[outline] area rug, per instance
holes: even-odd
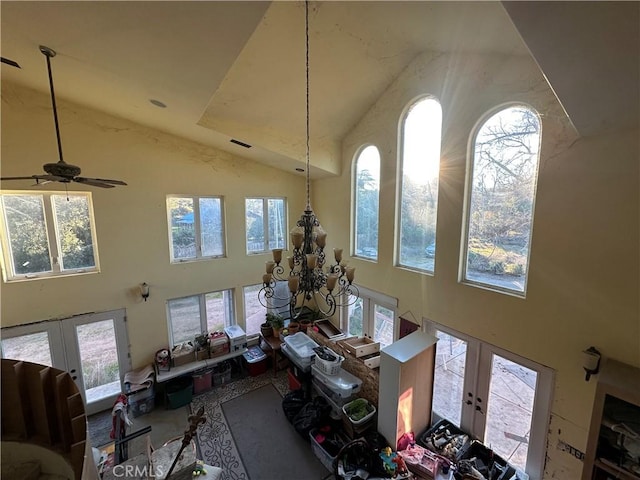
[[[300,436],[285,417],[282,407],[282,397],[272,385],[266,385],[241,396],[221,404],[223,412],[250,480],[274,480],[278,479],[321,480],[329,474],[326,469],[314,454],[308,439]]]
[[[197,440],[200,453],[206,464],[222,467],[223,471],[223,480],[252,480],[247,473],[223,411],[221,405],[226,402],[267,385],[272,385],[277,389],[281,396],[288,392],[288,387],[286,371],[281,371],[275,377],[271,372],[255,377],[246,377],[215,389],[210,392],[194,397],[190,406],[192,412],[196,412],[203,405],[207,422],[198,429]]]

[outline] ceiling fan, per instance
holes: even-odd
[[[53,111],[59,157],[58,162],[44,164],[43,168],[46,174],[17,177],[1,177],[0,180],[16,180],[35,179],[37,185],[53,182],[59,182],[66,183],[75,182],[88,185],[105,188],[112,188],[117,185],[127,185],[125,182],[118,180],[95,178],[80,177],[81,170],[80,167],[64,162],[59,127],[50,59],[57,54],[54,50],[45,46],[39,46],[41,52],[46,58]]]

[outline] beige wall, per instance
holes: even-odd
[[[607,136],[577,139],[547,85],[530,58],[424,55],[411,64],[346,138],[343,145],[344,164],[341,177],[315,182],[314,189],[333,193],[316,199],[315,206],[320,213],[345,210],[350,201],[351,160],[363,144],[374,144],[380,149],[382,166],[381,177],[379,263],[351,259],[356,269],[356,281],[367,287],[399,298],[399,312],[410,310],[416,318],[435,321],[548,366],[556,371],[556,380],[546,478],[579,478],[583,463],[556,448],[558,437],[584,452],[596,381],[585,382],[581,364],[581,351],[593,344],[606,356],[640,366],[639,284],[638,131],[622,132]],[[542,146],[527,295],[524,299],[461,284],[458,279],[462,229],[465,171],[469,134],[480,117],[495,106],[512,101],[526,102],[542,114]],[[424,275],[393,267],[397,133],[402,110],[420,94],[433,94],[441,101],[444,118],[435,275]],[[323,214],[323,225],[337,243],[348,244],[349,215]]]
[[[242,286],[261,282],[267,255],[247,256],[245,252],[244,201],[245,196],[286,196],[289,203],[289,223],[295,221],[304,207],[304,179],[128,122],[97,112],[59,101],[59,113],[65,161],[81,166],[85,176],[124,179],[129,186],[110,189],[90,188],[93,199],[101,272],[97,274],[1,284],[1,321],[3,327],[68,316],[86,312],[126,308],[133,367],[138,367],[150,361],[155,351],[168,343],[166,299],[229,288],[236,288],[236,307],[239,323],[243,323]],[[49,96],[2,82],[2,176],[40,174],[44,163],[58,161]],[[205,195],[220,195],[224,196],[227,231],[227,258],[207,261],[170,265],[166,207],[166,194]],[[138,285],[144,281],[150,284],[151,296],[145,304],[138,295]],[[31,182],[4,182],[2,188],[26,188]],[[46,189],[64,191],[62,183],[47,184]],[[69,190],[88,190],[77,184],[71,184]],[[170,114],[169,110],[158,110],[159,114]]]

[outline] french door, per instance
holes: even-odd
[[[68,371],[76,383],[85,401],[87,414],[95,413],[112,407],[116,397],[122,390],[122,380],[125,373],[131,369],[125,319],[125,309],[108,312],[85,314],[62,320],[48,321],[2,329],[2,357],[38,363]]]
[[[436,349],[436,364],[434,378],[434,391],[432,409],[435,417],[445,418],[482,442],[511,464],[529,474],[530,480],[540,480],[543,475],[547,429],[549,420],[554,377],[551,369],[456,331],[431,323],[432,333],[439,338]]]

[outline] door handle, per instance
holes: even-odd
[[[481,414],[485,414],[484,413],[479,405],[476,405],[475,408],[475,410],[481,413]]]
[[[70,373],[73,373],[71,374],[76,373],[76,369],[72,369],[71,371],[70,369]]]
[[[77,378],[77,376],[72,376],[72,379],[75,381]]]
[[[471,405],[473,402],[469,400],[468,399],[465,403],[468,405]]]

